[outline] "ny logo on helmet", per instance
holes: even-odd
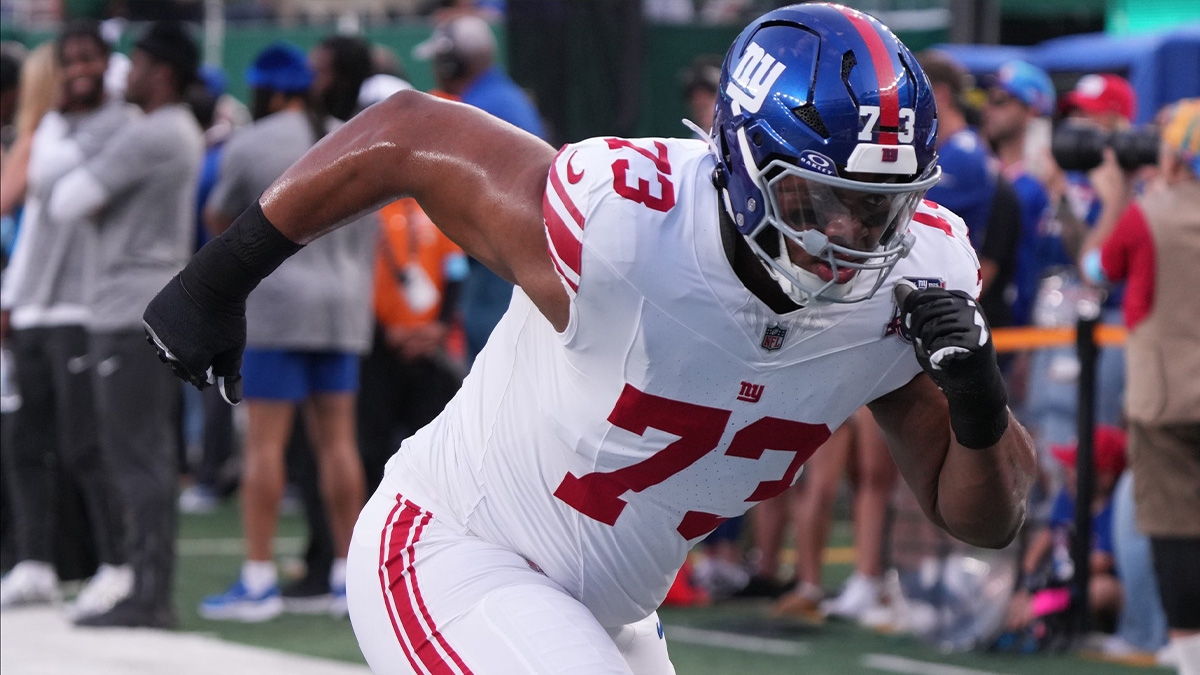
[[[775,82],[785,70],[786,66],[779,62],[756,43],[751,42],[739,62],[736,70],[732,75],[732,79],[725,92],[745,110],[757,114]]]

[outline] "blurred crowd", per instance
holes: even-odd
[[[267,45],[243,75],[253,95],[243,104],[224,93],[230,74],[201,65],[195,36],[183,22],[154,21],[136,34],[129,57],[113,51],[99,23],[80,20],[28,53],[13,44],[4,47],[4,471],[6,568],[2,606],[59,600],[59,576],[89,579],[69,607],[77,625],[171,626],[176,513],[209,511],[239,489],[247,561],[229,589],[204,600],[200,614],[216,619],[267,620],[289,606],[298,611],[345,612],[345,553],[357,514],[401,440],[433,418],[448,401],[509,301],[512,286],[462,254],[410,199],[401,200],[304,249],[257,289],[248,309],[248,344],[243,363],[245,405],[234,411],[214,389],[186,392],[146,345],[140,316],[151,296],[205,243],[220,233],[305,151],[351,116],[409,85],[401,76],[398,55],[356,37],[332,34],[307,53],[285,42]],[[484,12],[453,15],[414,51],[434,69],[439,95],[475,106],[541,136],[542,121],[525,93],[494,65],[496,40]],[[281,587],[274,563],[274,531],[285,494],[304,507],[312,533],[303,576]],[[82,529],[67,551],[57,550],[61,531]]]
[[[1096,367],[1092,531],[1085,631],[1093,631],[1088,646],[1114,658],[1179,665],[1178,637],[1194,653],[1200,627],[1194,570],[1200,569],[1200,325],[1200,303],[1180,297],[1200,267],[1200,99],[1184,99],[1157,112],[1154,126],[1134,127],[1138,102],[1129,81],[1112,73],[1085,74],[1066,92],[1057,92],[1048,73],[1016,60],[976,78],[947,53],[930,50],[917,55],[937,97],[939,162],[945,174],[927,197],[964,217],[981,266],[981,304],[993,328],[1072,328],[1082,314],[1128,329],[1127,345],[1101,349]],[[775,615],[818,623],[832,616],[887,630],[916,633],[946,646],[1025,652],[1068,646],[1078,633],[1071,541],[1076,527],[1076,456],[1080,364],[1075,345],[1044,347],[1035,332],[1024,347],[1001,355],[1014,411],[1034,436],[1042,468],[1023,535],[1011,549],[1011,574],[1000,576],[1001,563],[978,568],[971,584],[962,581],[981,552],[954,553],[955,545],[916,514],[915,523],[900,521],[916,507],[905,490],[897,490],[896,468],[868,411],[864,409],[813,455],[794,489],[753,509],[742,524],[726,523],[709,537],[667,600],[685,605],[740,596],[773,596]],[[838,594],[829,597],[822,581],[823,559],[843,475],[849,490],[855,569]],[[712,103],[718,91],[719,61],[699,58],[685,76],[684,94],[699,125],[711,124]],[[780,554],[789,518],[793,527],[794,573],[783,567]],[[988,573],[998,578],[1003,591],[988,601]]]
[[[408,85],[396,53],[351,35],[332,34],[307,53],[285,42],[268,45],[243,74],[201,66],[196,40],[185,24],[160,20],[137,33],[129,56],[115,52],[97,22],[73,23],[32,51],[8,44],[3,49],[3,359],[5,566],[0,602],[4,607],[58,601],[60,578],[88,578],[69,608],[78,625],[170,627],[177,512],[208,513],[239,490],[246,558],[239,577],[200,604],[201,615],[216,620],[265,621],[285,611],[345,613],[345,554],[356,515],[401,441],[441,412],[509,302],[512,287],[449,242],[412,199],[398,201],[304,248],[249,296],[243,406],[234,411],[214,388],[184,391],[144,342],[140,315],[151,296],[207,241],[224,231],[292,162],[349,118]],[[976,78],[944,52],[919,54],[937,99],[941,183],[926,196],[964,217],[980,263],[981,303],[993,328],[1073,326],[1082,306],[1129,330],[1126,345],[1103,349],[1098,362],[1088,626],[1106,636],[1095,645],[1107,654],[1180,662],[1168,643],[1200,632],[1200,305],[1194,291],[1200,268],[1200,99],[1183,100],[1159,111],[1154,126],[1134,127],[1138,103],[1131,84],[1117,74],[1088,74],[1060,93],[1045,71],[1018,61]],[[978,587],[950,583],[953,562],[970,559],[944,537],[896,516],[914,508],[869,411],[862,409],[811,458],[796,486],[722,526],[697,547],[666,601],[682,607],[741,597],[772,598],[774,616],[817,623],[831,617],[928,636],[961,619],[948,600]],[[1073,347],[1033,348],[1002,355],[1014,411],[1034,435],[1043,468],[1023,535],[1010,553],[1012,572],[970,645],[1017,651],[1044,649],[1068,631],[1075,575],[1069,550],[1075,516],[1079,360]],[[495,65],[496,39],[490,26],[504,3],[469,10],[443,2],[434,35],[405,57],[430,61],[440,95],[472,105],[545,138],[543,122],[527,95]],[[300,504],[311,531],[300,575],[283,580],[276,569],[273,541],[282,504]],[[821,577],[842,486],[849,488],[855,570],[838,593]],[[710,129],[720,73],[720,57],[701,57],[683,74],[681,92],[698,130]],[[253,95],[242,103],[224,92],[231,77],[243,77]],[[302,2],[239,3],[270,14]],[[753,3],[687,3],[693,13]],[[75,532],[68,554],[55,548],[61,532]],[[659,1],[646,6],[663,14],[688,9]],[[921,556],[941,560],[941,571],[922,568]]]

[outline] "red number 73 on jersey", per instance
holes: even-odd
[[[608,418],[613,425],[640,436],[652,427],[680,437],[649,457],[632,465],[608,472],[594,472],[578,477],[569,472],[555,491],[555,496],[585,515],[605,524],[614,525],[628,503],[622,497],[628,492],[640,492],[664,481],[687,468],[718,447],[732,412],[647,394],[627,384]],[[770,417],[764,417],[738,430],[724,453],[729,456],[758,460],[767,449],[795,453],[781,479],[761,482],[745,501],[759,502],[780,494],[792,484],[801,466],[831,434],[824,424],[810,424]],[[683,537],[690,540],[708,533],[727,518],[699,511],[688,511],[677,528]]]
[[[614,179],[613,184],[614,191],[623,198],[640,203],[654,210],[664,212],[669,211],[675,204],[675,195],[671,177],[672,170],[668,158],[667,147],[661,141],[654,141],[655,150],[653,152],[624,139],[614,138],[604,139],[610,150],[629,148],[653,162],[659,187],[657,197],[651,190],[650,182],[636,171],[631,172],[630,161],[626,159],[616,160],[612,165]],[[635,176],[636,185],[629,185],[629,173]]]

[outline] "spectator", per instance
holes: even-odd
[[[359,109],[359,95],[363,84],[374,72],[370,45],[360,38],[339,35],[326,38],[313,49],[309,56],[309,63],[314,75],[311,89],[317,109],[341,121],[349,120]]]
[[[56,466],[61,467],[82,496],[100,564],[99,569],[74,602],[73,613],[79,617],[105,612],[130,592],[133,574],[125,563],[121,504],[97,436],[96,411],[86,325],[89,317],[84,273],[86,256],[94,250],[96,236],[87,222],[56,219],[44,208],[56,183],[74,167],[99,153],[105,142],[132,118],[133,112],[124,103],[107,99],[103,84],[109,50],[94,22],[69,25],[57,39],[56,57],[63,74],[59,106],[42,117],[31,143],[23,234],[14,252],[14,263],[3,285],[3,311],[10,314],[11,335],[6,338],[18,362],[17,377],[24,404],[12,415],[12,444],[5,453],[5,476],[13,499],[20,561],[0,586],[0,606],[51,601],[57,597],[53,553],[56,501]]]
[[[198,461],[194,460],[195,466],[189,468],[194,483],[181,492],[179,502],[183,513],[204,513],[212,511],[222,499],[228,496],[236,487],[236,469],[231,468],[238,440],[235,436],[232,409],[214,389],[196,393],[203,418]],[[204,132],[205,152],[197,187],[195,216],[196,220],[196,251],[211,238],[204,223],[203,208],[217,181],[224,145],[235,129],[233,121],[219,118],[218,111],[226,86],[225,75],[220,69],[206,65],[201,68],[200,81],[189,89],[189,104]],[[189,394],[185,389],[185,402]]]
[[[1113,626],[1123,602],[1123,590],[1116,574],[1113,540],[1113,491],[1126,465],[1126,434],[1116,427],[1101,426],[1096,428],[1093,460],[1095,471],[1095,493],[1090,507],[1092,536],[1089,563],[1090,571],[1088,602],[1093,621],[1100,627]],[[1055,498],[1048,525],[1034,533],[1026,549],[1022,564],[1024,589],[1015,595],[1010,607],[1008,629],[1018,630],[1027,626],[1038,616],[1038,602],[1031,602],[1031,592],[1069,583],[1073,573],[1070,566],[1070,541],[1077,506],[1075,498],[1077,447],[1072,445],[1054,445],[1050,452],[1066,468],[1067,481]]]
[[[1021,235],[1015,272],[1016,298],[1011,307],[1013,325],[1024,325],[1029,322],[1033,302],[1040,279],[1040,269],[1036,268],[1032,248],[1045,223],[1049,200],[1045,189],[1027,165],[1028,134],[1034,121],[1051,114],[1054,102],[1054,87],[1044,71],[1025,62],[1013,61],[1005,64],[1000,68],[990,89],[983,125],[984,134],[1000,161],[1002,175],[1009,181],[1017,194],[1021,209]]]
[[[370,336],[370,264],[376,231],[365,220],[303,250],[279,268],[277,276],[259,286],[247,303],[247,343],[243,366],[248,422],[242,472],[242,516],[247,559],[238,578],[226,592],[206,598],[199,608],[205,618],[256,621],[272,618],[284,610],[271,549],[285,482],[284,456],[297,411],[301,409],[320,473],[320,482],[337,556],[323,582],[326,600],[344,608],[345,556],[355,518],[363,500],[363,476],[354,433],[354,415],[360,354],[368,349]],[[308,94],[314,78],[302,51],[280,42],[262,50],[246,74],[253,91],[255,124],[237,132],[225,147],[219,180],[206,206],[206,219],[212,232],[222,233],[239,213],[254,201],[288,166],[337,125],[317,109]]]
[[[943,168],[943,179],[927,193],[927,198],[949,208],[961,216],[968,225],[971,242],[979,257],[983,289],[979,300],[992,327],[1001,327],[1011,324],[1009,304],[1005,296],[1014,271],[1021,228],[1020,202],[1007,180],[996,171],[985,143],[968,124],[964,102],[969,76],[963,67],[943,52],[927,51],[918,56],[931,82],[939,113],[938,136],[939,165]]]
[[[26,186],[28,161],[34,133],[43,116],[52,109],[56,98],[59,94],[62,75],[53,42],[46,42],[31,51],[22,64],[18,96],[19,104],[16,114],[16,133],[12,146],[6,149],[0,177],[0,213],[11,214],[23,203]]]
[[[380,213],[383,235],[375,260],[375,336],[372,351],[362,365],[362,390],[358,411],[358,425],[368,489],[373,491],[382,479],[384,464],[404,439],[436,417],[459,388],[464,370],[446,352],[446,338],[455,319],[461,284],[467,270],[466,258],[460,249],[442,234],[413,200],[405,199],[385,207]]]
[[[23,58],[16,49],[11,49],[6,42],[0,50],[0,129],[3,129],[2,147],[7,150],[13,139],[10,135],[18,104],[18,90],[20,79],[20,71]]]
[[[361,109],[383,100],[392,94],[411,87],[399,58],[393,50],[383,45],[372,45],[371,50],[372,75],[364,80],[358,94],[358,105]]]
[[[814,474],[807,479],[802,491],[795,525],[797,546],[797,588],[776,605],[774,612],[807,618],[814,616],[818,604],[823,614],[870,623],[883,603],[883,541],[888,508],[898,475],[884,438],[869,410],[862,408],[837,432],[845,434],[838,443],[836,434],[809,459],[817,462]],[[853,489],[853,530],[855,546],[855,569],[839,596],[822,603],[820,564],[828,537],[833,505],[841,478],[853,461],[858,473],[850,478]]]
[[[1200,304],[1193,288],[1200,279],[1200,220],[1200,98],[1179,102],[1166,118],[1159,156],[1160,184],[1150,187],[1142,197],[1133,200],[1133,180],[1121,171],[1111,150],[1106,150],[1104,163],[1088,175],[1102,203],[1100,218],[1084,243],[1081,266],[1089,279],[1112,282],[1128,280],[1124,303],[1125,322],[1129,326],[1126,413],[1129,420],[1130,454],[1138,528],[1150,536],[1154,562],[1175,659],[1182,673],[1200,673],[1200,578],[1194,571],[1200,568],[1200,343]]]
[[[1052,217],[1048,221],[1047,236],[1039,238],[1036,263],[1043,269],[1058,267],[1074,269],[1082,242],[1100,214],[1101,203],[1086,173],[1078,171],[1062,172],[1049,154],[1043,164],[1047,169],[1044,180],[1051,202]],[[1091,126],[1108,133],[1129,129],[1136,115],[1137,103],[1133,88],[1123,77],[1110,74],[1090,74],[1081,78],[1072,90],[1062,97],[1060,108],[1071,124]],[[1101,348],[1097,365],[1097,389],[1096,420],[1103,424],[1116,424],[1120,421],[1125,380],[1124,350],[1119,347]],[[1104,300],[1102,318],[1105,323],[1121,323],[1122,285],[1110,288]],[[1071,424],[1075,418],[1075,406],[1066,405],[1061,412],[1063,424]],[[1076,386],[1073,381],[1064,384],[1073,392]],[[1050,360],[1049,355],[1043,355],[1043,361]]]
[[[181,23],[161,22],[151,24],[134,44],[126,91],[127,99],[145,112],[110,137],[99,152],[58,182],[49,200],[49,216],[68,222],[91,219],[98,235],[89,287],[92,293],[89,348],[94,359],[100,443],[127,509],[128,556],[135,575],[132,594],[107,612],[78,619],[78,625],[171,627],[175,622],[172,606],[178,470],[175,438],[180,390],[146,349],[140,316],[155,286],[173,277],[193,248],[195,186],[203,152],[202,133],[192,113],[181,101],[188,86],[195,80],[199,57],[197,46]]]
[[[337,553],[330,527],[319,482],[319,469],[301,424],[296,423],[285,454],[288,482],[299,494],[309,534],[304,556],[305,567],[303,576],[281,587],[285,610],[304,613],[326,611],[332,600],[329,583],[330,573]],[[309,96],[314,110],[335,111],[333,118],[345,120],[351,117],[364,107],[363,93],[371,79],[363,77],[373,72],[375,67],[369,45],[359,38],[344,36],[331,36],[309,51],[308,63],[314,74]]]
[[[714,55],[696,57],[684,74],[682,91],[683,97],[688,106],[689,118],[707,134],[711,129],[715,112],[721,68],[721,57]]]
[[[1133,470],[1127,470],[1121,476],[1114,491],[1113,502],[1113,543],[1115,563],[1124,592],[1124,601],[1116,626],[1116,633],[1102,644],[1101,648],[1105,653],[1118,658],[1140,653],[1152,656],[1167,644],[1167,623],[1154,570],[1150,539],[1137,528],[1133,488]]]
[[[495,65],[495,38],[487,22],[477,16],[468,14],[451,20],[436,29],[432,37],[415,47],[414,54],[419,60],[431,60],[438,89],[532,134],[544,138],[543,123],[534,105],[520,87]],[[474,360],[508,306],[512,295],[512,285],[472,258],[470,262],[470,272],[464,284],[461,302],[469,361]]]

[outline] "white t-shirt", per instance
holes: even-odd
[[[960,218],[927,203],[911,227],[918,242],[872,299],[856,304],[814,306],[778,316],[744,287],[722,249],[716,191],[709,182],[714,162],[703,141],[665,139],[593,139],[564,147],[552,167],[544,199],[548,245],[572,301],[569,326],[560,335],[520,290],[458,394],[439,418],[405,442],[389,466],[389,485],[461,530],[519,552],[587,606],[605,627],[631,623],[649,615],[662,601],[690,546],[721,522],[790,487],[804,461],[860,406],[906,384],[921,371],[910,345],[894,335],[892,285],[901,276],[941,279],[946,286],[978,294],[978,265]]]

